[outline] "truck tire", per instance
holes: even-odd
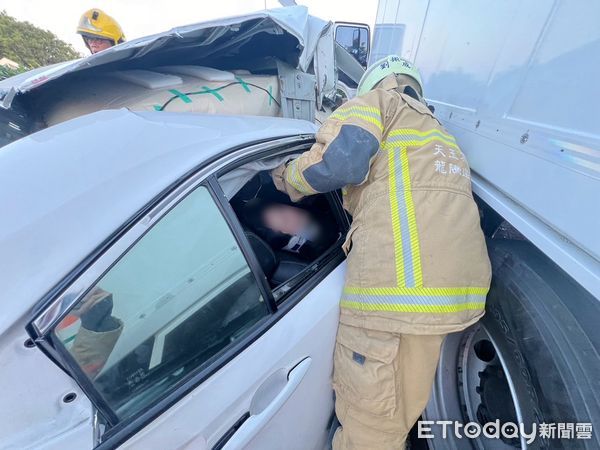
[[[482,435],[473,439],[457,438],[452,431],[444,440],[439,429],[430,424],[435,437],[428,440],[429,447],[436,449],[504,449],[517,448],[540,449],[600,449],[600,431],[589,427],[600,427],[600,303],[527,241],[490,240],[488,248],[493,270],[493,281],[487,301],[486,314],[480,322],[462,332],[449,335],[444,344],[432,396],[423,417],[426,421],[455,420],[464,424],[471,422],[482,424],[499,420],[500,425],[507,422],[525,423],[525,433],[530,433],[534,423],[538,428],[537,437],[531,444],[520,438],[489,438]],[[539,427],[543,424],[554,424],[554,439],[540,436]]]

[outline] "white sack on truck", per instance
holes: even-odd
[[[169,66],[147,70],[131,70],[114,72],[98,75],[92,82],[88,79],[70,83],[59,88],[61,92],[54,91],[52,103],[43,108],[44,112],[43,121],[49,126],[92,112],[105,109],[127,108],[133,111],[162,111],[238,115],[280,116],[280,95],[277,75],[251,75],[247,71],[231,72],[197,66]]]

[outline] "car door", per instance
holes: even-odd
[[[312,273],[281,302],[276,302],[244,235],[219,187],[213,169],[217,162],[185,181],[149,211],[42,311],[28,329],[42,348],[78,382],[97,410],[92,448],[228,449],[245,448],[268,449],[324,449],[333,408],[331,384],[332,356],[338,317],[337,305],[343,282],[342,252],[337,248],[308,270]],[[235,153],[247,157],[252,152],[278,148],[281,142],[272,142]]]

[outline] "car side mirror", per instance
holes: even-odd
[[[357,23],[342,23],[338,22],[335,26],[335,40],[365,68],[367,67],[370,50],[370,30],[369,25]]]

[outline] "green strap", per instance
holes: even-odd
[[[214,90],[206,86],[203,86],[204,92],[202,93],[209,93],[215,96],[219,101],[223,101],[224,100],[222,96],[219,94],[217,90]]]
[[[246,92],[250,93],[251,91],[248,85],[241,77],[237,76],[236,77],[237,81],[241,84],[243,88]]]
[[[273,95],[272,94],[272,87],[270,84],[268,89],[269,95],[269,101],[268,103],[270,107],[272,104]]]
[[[178,97],[185,103],[191,103],[192,101],[187,95],[175,89],[170,89],[169,92]]]
[[[154,105],[153,107],[155,111],[161,111],[163,110],[163,106],[159,105]]]
[[[76,334],[67,338],[62,341],[64,343],[62,344],[67,344],[72,341],[78,336]]]

